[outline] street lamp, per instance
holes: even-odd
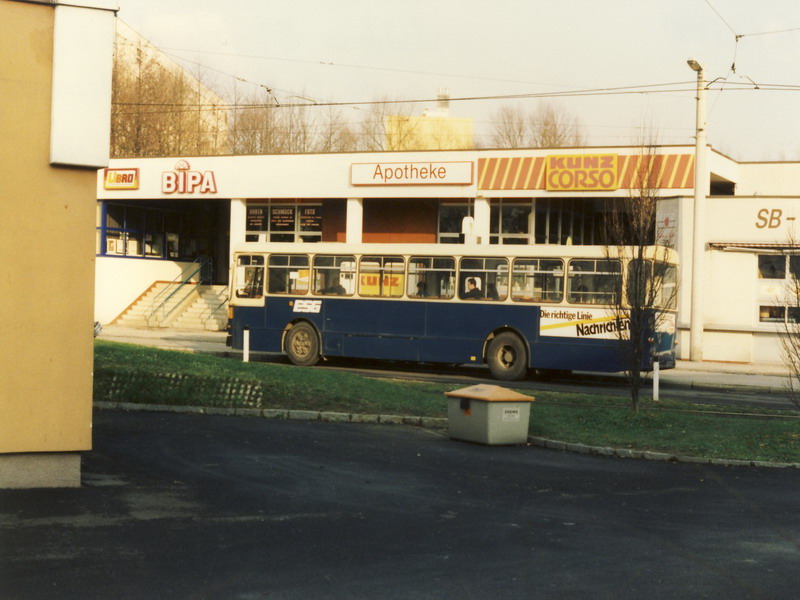
[[[687,63],[691,69],[697,73],[696,122],[694,180],[694,194],[692,244],[692,271],[690,329],[690,361],[703,361],[703,341],[704,321],[702,280],[704,275],[703,262],[705,247],[705,228],[704,224],[706,192],[708,181],[706,165],[706,121],[704,72],[702,67],[695,59],[689,59]]]

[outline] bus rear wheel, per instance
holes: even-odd
[[[289,330],[286,335],[285,346],[286,353],[293,364],[300,366],[312,366],[316,364],[320,358],[319,349],[319,339],[314,328],[309,323],[298,323]]]
[[[524,343],[516,334],[509,332],[503,332],[494,337],[490,342],[487,351],[487,361],[490,371],[495,379],[507,381],[517,381],[524,378],[528,369],[527,351]]]

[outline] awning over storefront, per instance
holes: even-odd
[[[713,249],[725,251],[739,251],[762,252],[800,252],[800,244],[792,244],[787,242],[779,243],[736,242],[709,242],[709,246]]]

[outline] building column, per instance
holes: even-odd
[[[361,243],[363,238],[363,199],[357,198],[348,198],[346,210],[346,226],[345,239],[346,243]]]
[[[490,199],[483,197],[476,197],[474,203],[474,232],[477,244],[490,244],[490,232],[491,210]]]
[[[233,253],[234,249],[242,245],[246,240],[246,218],[247,216],[246,199],[231,199],[230,204],[230,225],[229,229],[230,235],[229,265],[231,265],[233,260]]]

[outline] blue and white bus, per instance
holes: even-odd
[[[626,325],[617,308],[631,261],[602,246],[518,246],[425,244],[251,243],[234,253],[229,314],[229,345],[242,350],[245,328],[249,331],[249,351],[286,354],[293,364],[309,366],[329,356],[456,364],[486,364],[497,380],[519,380],[531,369],[615,372],[625,370],[620,351],[620,331]],[[654,261],[665,274],[659,292],[661,308],[654,310],[653,331],[646,335],[643,370],[649,370],[655,357],[664,369],[675,365],[677,256],[670,248],[648,247],[645,260]]]

